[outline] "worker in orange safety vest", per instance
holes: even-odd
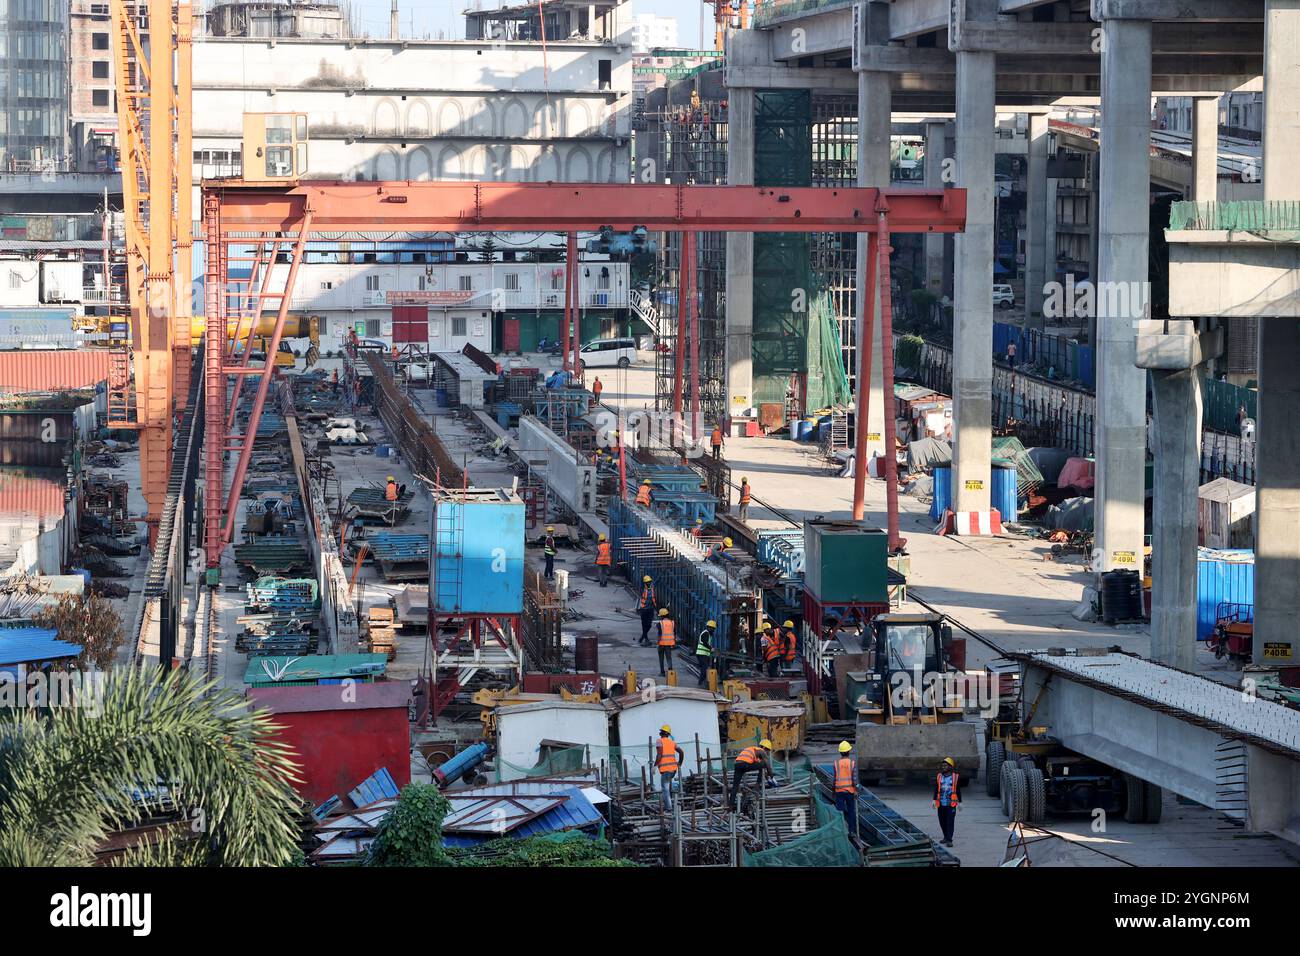
[[[771,622],[764,622],[760,639],[760,647],[767,669],[767,676],[772,679],[778,676],[779,667],[782,650],[782,644],[779,632],[774,632]]]
[[[950,757],[945,756],[936,775],[933,801],[936,808],[943,837],[942,844],[950,848],[953,844],[953,837],[955,825],[955,816],[961,802],[960,783],[960,776],[955,769],[955,761]]]
[[[599,405],[603,388],[603,384],[597,375],[592,384],[593,405]]]
[[[784,622],[782,634],[782,652],[784,662],[788,665],[795,663],[797,651],[797,637],[793,620],[788,619]]]
[[[605,534],[600,534],[597,548],[596,565],[600,587],[607,587],[609,577],[612,565],[612,550]]]
[[[850,834],[856,835],[857,831],[856,811],[857,807],[857,789],[858,773],[856,761],[851,755],[852,745],[847,741],[842,741],[839,746],[839,756],[833,764],[833,794],[836,807],[844,814]]]
[[[715,425],[712,431],[710,441],[714,459],[720,459],[723,445],[723,433],[720,425]]]
[[[657,630],[657,644],[660,672],[660,676],[666,676],[667,671],[673,670],[673,652],[676,645],[676,638],[675,621],[671,618],[668,608],[664,607],[659,610],[659,620]]]
[[[747,477],[743,477],[740,489],[739,502],[739,519],[742,521],[747,521],[748,510],[751,500],[751,489]]]
[[[635,503],[645,507],[649,507],[651,503],[651,483],[648,479],[643,481],[635,499]]]
[[[387,479],[385,494],[386,501],[392,502],[396,502],[399,497],[398,487],[394,476],[389,475]]]
[[[685,753],[672,737],[670,725],[666,724],[661,727],[655,749],[655,770],[660,774],[661,796],[661,805],[664,812],[672,813],[672,789],[681,765],[685,759]]]
[[[731,788],[731,802],[734,809],[739,809],[741,786],[744,776],[751,771],[756,771],[761,785],[765,774],[771,775],[769,756],[773,746],[770,740],[762,739],[758,745],[744,748],[737,756],[734,767]]]

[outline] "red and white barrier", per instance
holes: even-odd
[[[935,530],[938,535],[953,534],[965,536],[989,536],[1002,534],[1001,516],[997,508],[986,511],[972,511],[954,512],[947,509]]]

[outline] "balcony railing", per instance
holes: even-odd
[[[1189,230],[1259,232],[1300,232],[1300,201],[1227,201],[1223,202],[1175,202],[1171,204],[1169,227],[1171,231]]]

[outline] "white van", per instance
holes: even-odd
[[[994,306],[1002,309],[1010,309],[1014,307],[1015,303],[1015,299],[1014,292],[1011,286],[1007,284],[993,284],[993,302]]]
[[[637,361],[637,352],[635,339],[630,338],[615,338],[595,340],[582,347],[579,354],[583,367],[615,367],[626,368]]]

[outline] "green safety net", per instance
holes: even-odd
[[[1024,497],[1043,483],[1044,477],[1031,458],[1022,442],[1013,435],[992,438],[992,459],[1005,459],[1015,464],[1017,475],[1017,495]]]
[[[1203,381],[1203,418],[1206,427],[1225,433],[1236,434],[1239,430],[1238,412],[1245,408],[1245,417],[1252,419],[1256,418],[1257,405],[1257,393],[1255,389],[1236,385],[1229,382],[1206,378]]]
[[[816,826],[807,833],[787,843],[754,853],[743,853],[743,865],[758,867],[857,867],[862,865],[861,854],[850,838],[843,814],[818,794],[814,795],[814,806]],[[784,767],[779,763],[774,767],[779,776],[788,776],[793,784],[805,784],[814,771],[811,762],[805,758],[799,763]]]
[[[1219,230],[1257,232],[1296,232],[1294,239],[1300,238],[1300,201],[1225,201],[1221,202],[1173,202],[1170,208],[1169,229],[1173,231],[1192,230]]]
[[[610,769],[615,779],[621,779],[625,773],[630,780],[640,779],[642,767],[654,761],[653,743],[648,740],[642,745],[604,747],[595,745],[546,747],[541,749],[537,761],[530,765],[519,764],[497,757],[496,762],[495,782],[563,775],[603,765]],[[758,743],[758,736],[747,739],[699,744],[698,760],[695,739],[687,738],[677,740],[685,755],[684,765],[693,773],[696,767],[710,766],[713,772],[729,772],[735,756],[742,748]]]
[[[810,314],[808,344],[807,408],[817,409],[848,403],[850,396],[849,383],[844,364],[843,355],[829,294],[823,291],[814,300]]]

